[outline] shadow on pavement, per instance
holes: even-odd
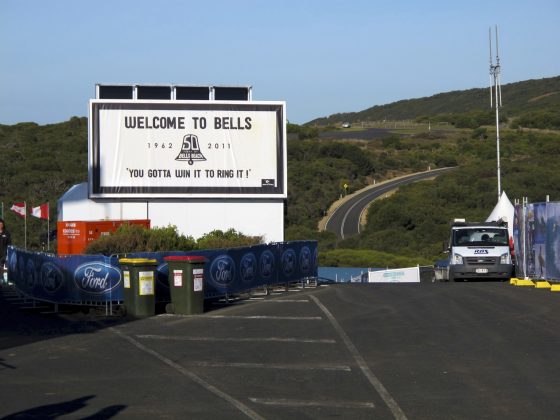
[[[40,406],[11,414],[2,418],[1,420],[27,419],[31,418],[44,419],[56,419],[56,418],[74,413],[87,406],[87,402],[95,396],[89,395],[79,398],[64,402]],[[100,420],[104,419],[108,419],[114,416],[127,407],[124,405],[113,405],[102,409],[90,416],[82,417],[82,419],[96,419]]]
[[[98,316],[87,307],[60,305],[59,312],[53,312],[53,305],[41,306],[34,307],[28,302],[15,300],[10,296],[14,289],[3,284],[0,288],[0,350],[32,343],[71,334],[81,334],[92,333],[100,329],[117,325],[131,320],[126,318],[115,316]],[[4,363],[0,358],[0,370],[14,368]]]

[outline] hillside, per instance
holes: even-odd
[[[438,117],[444,121],[446,116],[459,113],[467,113],[475,111],[490,111],[489,92],[489,87],[460,91],[455,91],[438,94],[428,97],[404,100],[384,105],[375,106],[358,112],[340,113],[310,121],[306,125],[335,125],[346,121],[351,122],[394,120],[413,120],[425,117]],[[533,111],[556,110],[560,109],[560,76],[512,83],[502,86],[503,110],[504,114],[511,118],[519,116]]]
[[[2,149],[0,156],[0,199],[4,207],[4,218],[15,245],[24,246],[24,220],[9,209],[14,202],[26,201],[28,207],[50,202],[51,229],[55,229],[57,201],[68,188],[77,183],[87,180],[87,119],[74,117],[66,122],[41,126],[34,123],[22,123],[9,126],[0,124],[0,142]],[[33,217],[28,217],[27,224],[28,238],[28,248],[41,250],[42,236],[47,234],[47,222]]]
[[[335,140],[317,136],[321,128],[288,125],[289,132],[298,134],[288,142],[288,202],[285,223],[285,239],[316,239],[320,241],[322,264],[345,264],[363,266],[389,265],[387,253],[409,257],[409,262],[424,262],[437,257],[446,234],[448,219],[457,215],[479,219],[490,211],[495,200],[495,146],[491,112],[477,111],[473,104],[479,94],[481,103],[485,101],[487,91],[482,89],[448,93],[391,104],[404,118],[421,118],[413,109],[419,103],[428,103],[435,114],[444,103],[455,105],[457,122],[462,117],[470,121],[479,114],[490,121],[480,118],[463,128],[451,127],[445,130],[421,131],[427,128],[395,133],[384,138],[359,140],[349,132],[349,137]],[[75,117],[65,122],[40,126],[32,122],[0,127],[0,200],[4,205],[4,217],[16,245],[23,246],[24,240],[23,220],[9,209],[14,202],[27,200],[28,207],[50,202],[51,229],[55,228],[57,199],[73,185],[87,180],[87,119]],[[560,200],[560,177],[555,169],[555,161],[560,154],[560,135],[555,131],[526,130],[522,127],[553,128],[560,126],[558,99],[560,77],[528,82],[504,86],[504,99],[512,109],[515,103],[520,117],[513,118],[522,128],[508,129],[504,123],[502,138],[503,185],[512,199],[526,196],[533,200],[543,200],[548,193],[552,200]],[[399,174],[455,165],[462,167],[453,174],[440,177],[434,182],[425,182],[401,189],[395,196],[377,203],[372,207],[367,227],[361,237],[339,242],[330,232],[316,232],[317,223],[332,203],[344,194],[353,192],[367,185]],[[47,230],[45,221],[28,217],[28,249],[40,250]],[[356,253],[354,257],[347,253],[330,258],[330,253],[348,249]],[[376,258],[364,253],[362,249],[378,251]],[[512,85],[519,95],[510,97]]]

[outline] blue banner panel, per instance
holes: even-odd
[[[516,258],[516,273],[518,277],[526,277],[536,279],[543,279],[555,281],[560,281],[560,202],[549,202],[545,203],[535,203],[515,206],[514,231],[514,243]]]
[[[534,274],[536,278],[542,279],[546,279],[546,242],[547,232],[546,228],[547,210],[547,203],[537,203],[533,205],[534,221],[533,226],[534,226],[532,250],[534,265]]]
[[[546,274],[548,279],[560,281],[560,203],[555,202],[553,203],[547,203],[547,217],[546,240]]]
[[[533,278],[535,277],[535,264],[534,243],[535,229],[534,208],[534,204],[528,204],[526,207],[525,233],[526,249],[526,268],[527,276]]]
[[[514,242],[515,262],[515,268],[517,277],[525,277],[524,260],[525,256],[523,242],[524,223],[525,225],[523,207],[518,205],[514,209],[514,214],[513,237]]]
[[[129,258],[148,258],[157,260],[156,301],[170,301],[168,277],[168,266],[164,259],[168,256],[198,255],[207,258],[204,267],[204,283],[205,299],[248,291],[260,286],[282,284],[310,277],[317,277],[318,267],[318,250],[316,241],[295,241],[236,248],[182,252],[131,253],[125,256]],[[100,255],[81,255],[61,257],[50,254],[29,252],[11,246],[8,251],[8,277],[20,291],[32,298],[56,303],[99,304],[111,301],[120,302],[123,298],[123,284],[122,273],[117,256],[107,257]]]
[[[70,256],[61,258],[51,254],[28,252],[11,246],[8,251],[8,278],[22,293],[35,299],[58,303],[78,303],[85,302],[102,303],[112,301],[122,301],[123,296],[121,271],[117,259],[98,255],[87,256],[83,255]]]

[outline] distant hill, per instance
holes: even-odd
[[[422,98],[404,100],[384,105],[375,106],[358,112],[340,113],[310,121],[306,125],[330,125],[345,122],[380,121],[385,120],[413,120],[425,117],[440,117],[460,113],[467,113],[475,111],[486,111],[490,109],[489,87],[457,91],[453,91]],[[507,117],[515,117],[535,111],[557,111],[560,107],[560,76],[531,80],[507,84],[502,86],[503,111]]]
[[[41,125],[30,122],[13,125],[0,125],[0,142],[2,149],[0,156],[0,200],[3,206],[4,218],[11,233],[13,244],[24,247],[24,220],[9,209],[14,202],[26,202],[28,208],[49,202],[50,207],[51,229],[56,229],[57,211],[57,199],[73,185],[87,180],[87,118],[72,117],[69,121],[55,124]],[[47,222],[33,217],[27,217],[27,244],[29,249],[40,249],[47,231]]]

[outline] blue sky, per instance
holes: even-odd
[[[560,75],[560,0],[465,1],[287,0],[282,1],[228,0],[183,1],[175,0],[0,0],[0,124],[34,121],[41,124],[61,122],[73,116],[87,116],[88,100],[94,96],[96,83],[227,85],[252,85],[254,100],[286,100],[289,121],[299,123],[340,112],[358,111],[376,105],[449,91],[488,86],[488,27],[498,24],[503,83]]]

